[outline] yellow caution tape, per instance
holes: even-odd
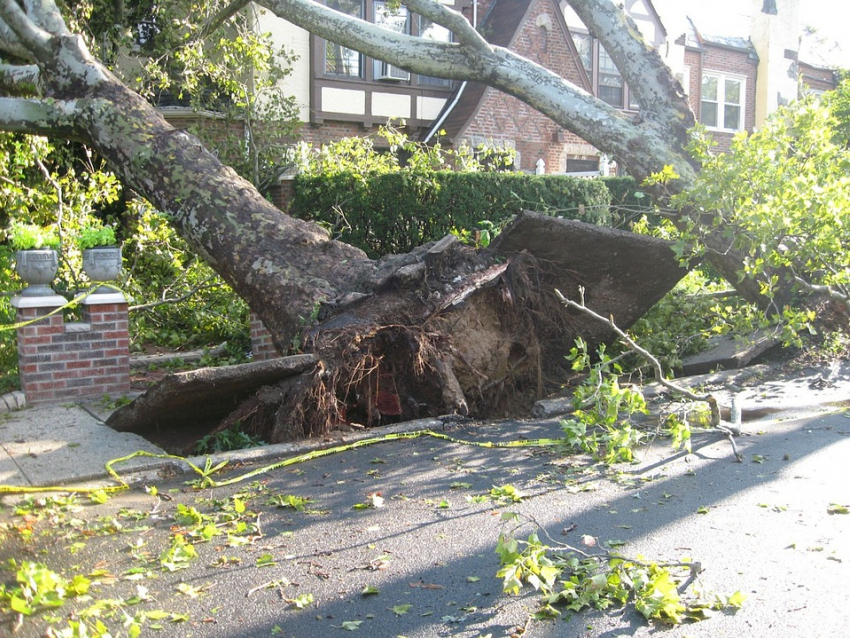
[[[0,494],[18,494],[53,492],[88,493],[101,491],[114,492],[129,489],[129,484],[115,471],[114,466],[138,457],[175,460],[187,464],[194,473],[201,477],[203,487],[210,488],[229,486],[281,468],[342,452],[385,442],[418,438],[424,436],[428,436],[461,445],[489,448],[549,447],[563,445],[563,439],[536,439],[502,442],[485,441],[481,442],[464,440],[430,430],[418,430],[404,433],[392,433],[339,446],[313,451],[270,464],[247,472],[239,476],[221,481],[212,480],[211,475],[224,467],[228,461],[221,462],[212,468],[210,459],[207,460],[207,466],[203,469],[182,456],[138,451],[126,456],[114,459],[106,463],[105,468],[109,476],[118,484],[98,487],[70,487],[54,486],[36,487],[0,485]]]

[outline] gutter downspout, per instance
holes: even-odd
[[[434,123],[422,143],[427,144],[430,140],[440,129],[444,122],[456,106],[463,94],[468,83],[465,79],[458,89],[452,103],[443,112],[438,121]],[[477,10],[478,4],[477,0],[473,0],[473,7],[472,24],[473,28],[477,28]]]

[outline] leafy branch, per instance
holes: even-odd
[[[582,541],[586,548],[597,547],[600,551],[590,553],[573,546],[555,541],[538,525],[551,544],[544,544],[536,531],[523,540],[515,537],[514,532],[501,534],[496,549],[502,566],[496,575],[503,579],[504,592],[516,594],[527,585],[541,593],[540,608],[535,617],[550,618],[561,616],[563,609],[579,612],[589,608],[606,609],[612,606],[623,607],[630,604],[647,619],[673,624],[706,619],[713,611],[740,607],[746,597],[739,592],[726,596],[712,591],[698,582],[703,566],[697,561],[651,561],[642,556],[627,557],[602,547],[594,536],[584,535]],[[701,586],[690,594],[685,593],[695,581]],[[518,515],[506,515],[512,519]]]
[[[647,361],[652,367],[656,381],[664,387],[687,398],[692,401],[707,403],[711,413],[710,422],[712,426],[725,434],[732,447],[736,460],[742,462],[742,457],[733,438],[736,432],[721,423],[719,407],[716,398],[711,394],[698,394],[665,378],[661,363],[648,351],[638,344],[610,318],[606,318],[586,306],[584,296],[585,288],[579,287],[579,302],[568,299],[558,289],[554,292],[563,305],[583,313],[607,325],[627,347]]]

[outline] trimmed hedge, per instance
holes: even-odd
[[[645,214],[653,216],[655,212],[652,198],[643,192],[632,177],[614,177],[601,179],[610,192],[610,205],[612,226],[630,228],[632,223]]]
[[[314,177],[296,176],[290,212],[294,216],[319,222],[332,230],[334,237],[361,248],[374,258],[391,253],[404,253],[425,242],[441,238],[453,230],[475,231],[480,221],[487,221],[499,226],[524,209],[610,226],[609,190],[601,180],[579,179],[563,176],[542,176],[508,173],[437,172],[424,175],[403,171],[372,176],[365,180],[354,174]]]

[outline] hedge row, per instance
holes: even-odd
[[[536,176],[513,173],[483,173],[437,172],[425,176],[403,171],[373,176],[365,180],[356,175],[344,174],[328,177],[296,176],[290,213],[301,218],[316,221],[330,228],[334,237],[364,249],[372,258],[391,253],[404,253],[425,242],[438,239],[453,231],[475,231],[483,220],[498,225],[525,209],[610,226],[611,218],[609,210],[610,194],[603,180],[578,179],[565,176]]]
[[[617,177],[613,178],[606,178],[602,180],[610,192],[610,212],[613,226],[628,228],[644,214],[649,215],[651,220],[656,217],[652,199],[640,189],[632,177]]]

